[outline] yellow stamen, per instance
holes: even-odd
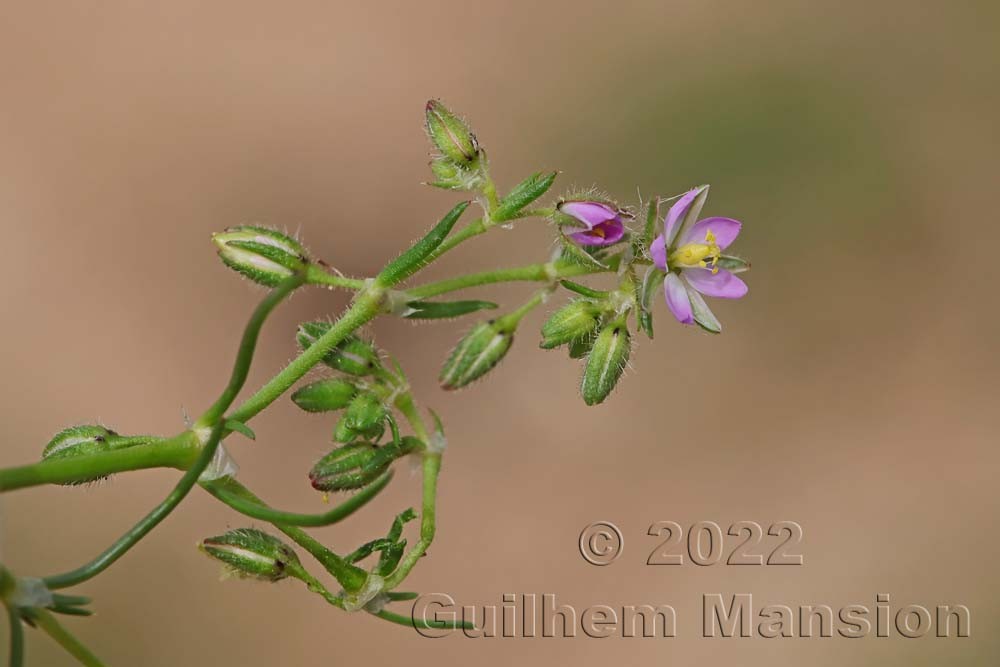
[[[719,273],[716,265],[721,254],[721,250],[717,244],[715,235],[710,229],[706,231],[704,243],[688,243],[676,249],[669,257],[668,261],[671,266],[680,267],[692,267],[711,268],[713,274]]]

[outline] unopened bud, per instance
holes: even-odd
[[[46,460],[88,455],[111,450],[115,439],[119,437],[114,431],[98,425],[82,425],[65,429],[56,434],[45,447],[42,454],[42,459]]]
[[[241,528],[202,541],[199,547],[206,554],[224,563],[231,572],[239,576],[269,581],[277,581],[290,575],[288,569],[297,567],[300,562],[292,548],[273,536],[253,528]]]
[[[425,108],[427,133],[435,147],[442,155],[461,165],[471,164],[479,156],[479,148],[477,140],[467,125],[447,108],[439,100],[430,100]]]
[[[341,378],[332,378],[318,381],[301,387],[292,394],[291,399],[299,408],[308,412],[323,412],[341,409],[348,405],[357,392],[356,386],[350,382]]]
[[[332,437],[334,442],[343,443],[351,443],[359,439],[365,439],[373,441],[377,441],[381,438],[385,431],[385,425],[382,421],[365,430],[358,430],[352,426],[346,415],[339,419],[335,426]]]
[[[289,236],[275,230],[254,226],[237,226],[213,235],[212,240],[218,248],[218,254],[224,263],[253,281],[266,286],[274,287],[297,271],[302,270],[309,261],[307,253],[301,244]]]
[[[370,432],[373,428],[380,427],[386,416],[386,407],[378,396],[370,392],[363,392],[352,399],[346,410],[345,417],[348,426],[356,432],[363,434]]]
[[[380,365],[377,352],[371,343],[351,335],[342,341],[324,357],[323,362],[327,365],[350,375],[361,376],[367,375]],[[297,334],[297,340],[301,348],[305,350],[312,346],[315,342],[329,331],[332,326],[329,322],[315,321],[300,324]]]
[[[394,459],[380,454],[380,449],[369,442],[356,442],[336,449],[319,460],[310,471],[309,475],[313,488],[325,492],[337,491],[361,488],[373,481],[386,470]]]
[[[498,364],[508,351],[513,341],[513,331],[499,324],[500,320],[491,320],[477,325],[462,339],[454,349],[443,367],[439,379],[443,389],[458,389],[481,377]]]
[[[586,357],[591,351],[594,341],[595,336],[586,336],[574,340],[569,343],[568,348],[569,355],[571,359],[580,359]]]
[[[590,301],[580,300],[575,300],[553,313],[543,325],[541,331],[543,338],[540,346],[545,349],[550,349],[591,335],[598,325],[601,311],[598,305]]]
[[[471,191],[480,188],[484,182],[481,171],[475,168],[467,168],[445,157],[437,157],[430,162],[430,167],[435,180],[427,184],[435,187],[452,190]]]
[[[603,402],[611,392],[620,378],[629,358],[631,345],[630,335],[625,320],[621,319],[605,326],[597,336],[587,360],[581,387],[581,393],[587,405],[594,405]]]

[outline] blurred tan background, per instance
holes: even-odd
[[[578,364],[535,345],[542,314],[532,316],[508,360],[483,384],[450,396],[435,388],[436,369],[466,323],[415,326],[386,319],[372,329],[409,370],[422,401],[442,413],[451,439],[441,481],[439,537],[406,586],[449,593],[463,604],[499,604],[502,593],[553,593],[574,606],[672,603],[680,619],[677,639],[422,639],[408,629],[333,610],[292,582],[271,586],[218,580],[219,568],[193,549],[197,539],[248,523],[199,492],[106,574],[78,588],[95,598],[96,617],[67,623],[111,665],[292,665],[371,664],[604,664],[883,665],[995,664],[998,658],[996,435],[999,318],[994,285],[999,91],[996,3],[618,2],[392,3],[8,2],[0,30],[0,220],[3,243],[0,349],[1,466],[33,461],[51,434],[66,425],[101,420],[123,432],[174,433],[213,398],[226,379],[240,326],[261,293],[220,265],[208,240],[212,231],[250,221],[298,229],[312,250],[350,275],[370,275],[439,217],[457,198],[428,188],[421,105],[437,96],[470,117],[504,187],[540,167],[563,170],[556,189],[597,184],[624,200],[713,183],[706,214],[736,216],[746,224],[736,249],[753,260],[748,299],[714,304],[727,332],[715,338],[676,325],[658,301],[656,341],[641,339],[626,380],[607,404],[588,410],[577,395]],[[97,553],[165,494],[178,474],[150,471],[121,476],[97,488],[23,490],[2,498],[1,559],[18,573],[42,575],[74,567]],[[700,639],[701,594],[748,592],[761,602],[874,606],[876,593],[891,593],[893,605],[963,603],[973,610],[970,639]],[[804,567],[647,567],[649,523],[785,519],[804,526]],[[244,482],[274,504],[306,511],[324,507],[303,474],[328,445],[331,419],[303,415],[283,400],[253,424],[258,441],[231,440]],[[432,276],[538,261],[548,255],[552,231],[539,222],[477,240],[430,270]],[[293,355],[296,322],[338,312],[346,296],[317,290],[297,295],[267,326],[248,387],[255,388]],[[345,551],[385,530],[395,512],[419,501],[419,479],[403,467],[394,485],[365,511],[320,536]],[[609,568],[590,567],[576,551],[580,528],[597,519],[613,520],[625,531],[625,553]],[[28,665],[70,665],[53,644],[31,631]],[[476,292],[517,304],[529,287]]]

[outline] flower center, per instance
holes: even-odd
[[[604,238],[607,236],[606,223],[601,223],[587,232],[589,236]]]
[[[710,229],[706,231],[704,242],[698,243],[689,243],[677,248],[669,256],[668,263],[673,267],[693,267],[710,268],[714,274],[718,272],[717,262],[721,254],[721,250],[717,243],[714,233]]]

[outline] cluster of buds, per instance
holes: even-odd
[[[574,289],[587,292],[587,296],[574,299],[551,315],[542,327],[540,348],[549,349],[567,345],[571,359],[586,358],[586,362],[581,387],[581,393],[588,406],[603,402],[615,387],[629,359],[631,348],[631,337],[627,324],[627,315],[634,301],[620,292],[603,293],[589,290],[568,282]]]
[[[419,448],[423,443],[411,436],[401,437],[394,427],[390,404],[396,388],[393,384],[394,379],[382,366],[379,353],[372,343],[355,336],[348,336],[322,358],[325,365],[343,374],[337,377],[327,378],[302,386],[290,396],[294,403],[303,410],[314,413],[342,412],[334,427],[332,440],[340,445],[318,461],[309,473],[312,487],[324,492],[357,489],[368,485],[388,470],[393,462]],[[330,323],[320,321],[301,324],[296,337],[300,347],[307,350],[330,330]],[[388,444],[379,445],[388,425],[392,428],[392,438]]]
[[[378,440],[383,435],[388,411],[384,398],[391,392],[379,378],[383,371],[378,353],[372,343],[355,336],[348,336],[323,357],[323,364],[347,376],[328,379],[302,387],[292,395],[292,400],[303,409],[310,412],[344,411],[334,430],[334,441],[342,443],[350,443],[359,438]],[[325,321],[301,323],[297,335],[298,343],[303,350],[307,349],[329,331],[331,325]]]

